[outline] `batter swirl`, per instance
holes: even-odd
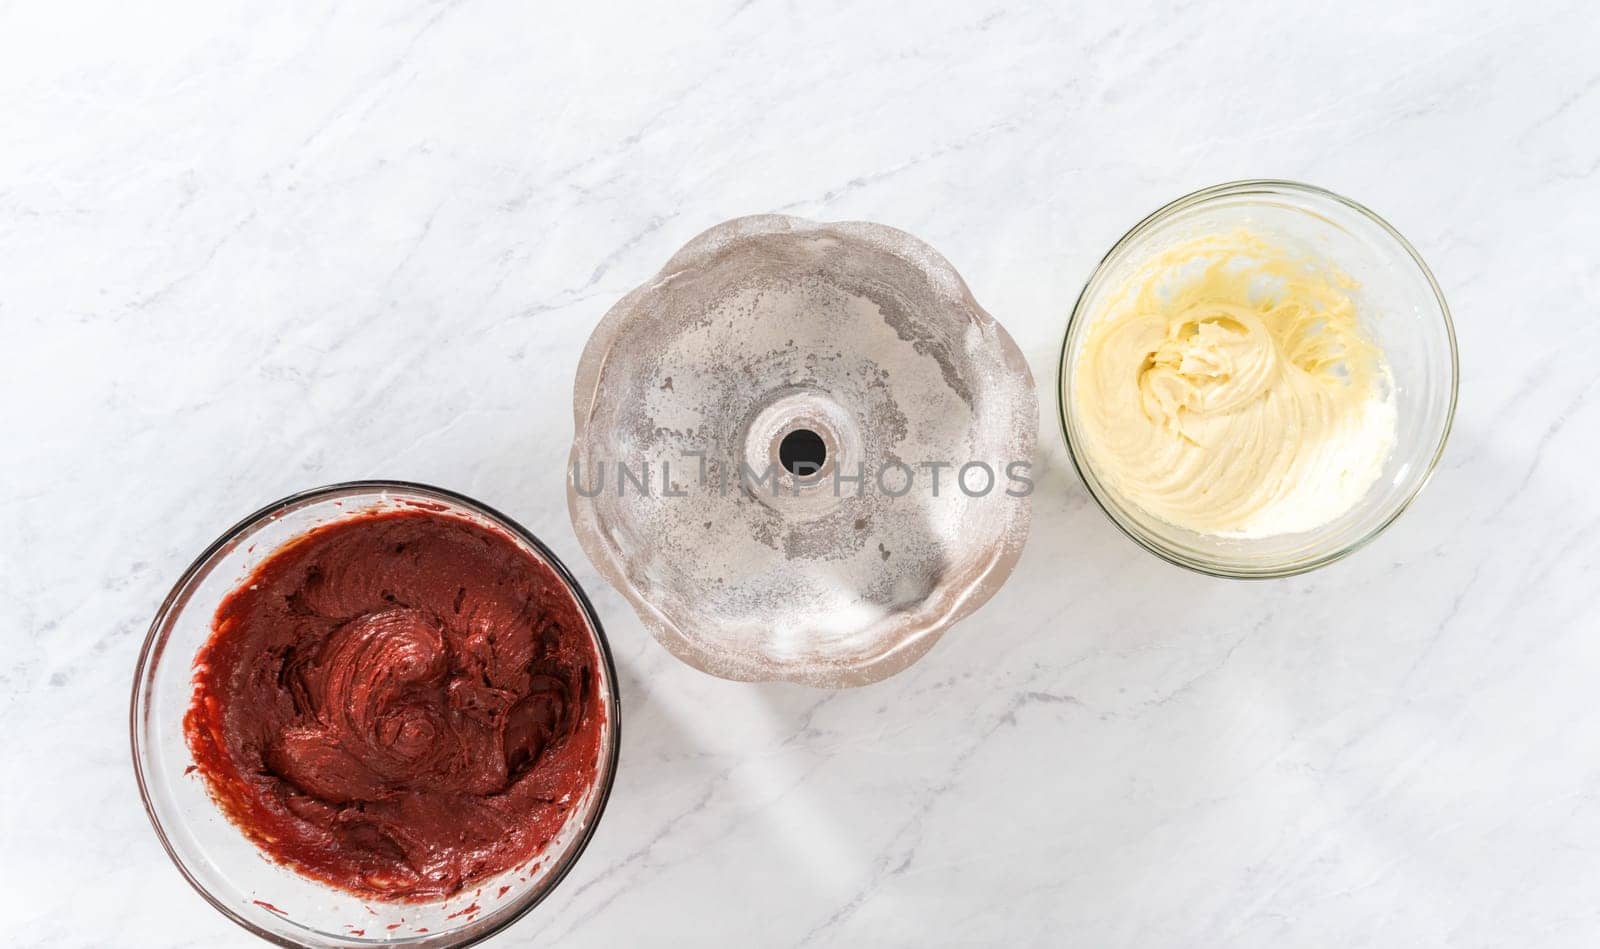
[[[195,697],[184,724],[194,759],[222,809],[272,858],[350,892],[387,899],[436,899],[536,858],[596,777],[604,712],[597,693],[599,659],[581,610],[555,574],[502,533],[455,516],[419,510],[365,514],[321,527],[273,554],[221,604],[212,637],[196,658]]]
[[[1175,525],[1203,533],[1239,537],[1265,537],[1315,529],[1350,511],[1378,478],[1395,440],[1396,418],[1388,369],[1379,350],[1361,330],[1350,277],[1241,231],[1195,238],[1157,255],[1143,265],[1095,316],[1076,362],[1074,398],[1083,423],[1083,448],[1100,478],[1143,510]]]

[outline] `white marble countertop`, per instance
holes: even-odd
[[[0,914],[12,945],[248,946],[250,940],[189,890],[156,843],[134,789],[125,728],[133,663],[153,610],[190,559],[229,523],[270,499],[323,482],[385,476],[447,485],[503,509],[549,542],[593,593],[617,651],[625,702],[623,767],[605,821],[572,878],[496,945],[1594,946],[1600,943],[1600,502],[1592,484],[1600,454],[1600,22],[1589,3],[1478,3],[1426,14],[1392,2],[1341,3],[1319,14],[1260,0],[1224,12],[1162,1],[1068,11],[981,1],[901,13],[857,3],[712,0],[611,9],[607,4],[133,4],[93,1],[0,6],[0,435],[0,748]],[[896,224],[941,249],[1027,353],[1045,396],[1033,537],[1009,585],[904,675],[838,694],[716,681],[670,659],[587,564],[569,528],[563,490],[575,357],[602,312],[707,225],[766,210]],[[1358,198],[1389,218],[1429,259],[1455,311],[1463,364],[1460,409],[1444,463],[1416,506],[1368,550],[1315,574],[1275,583],[1224,582],[1171,568],[1127,541],[1085,496],[1048,411],[1058,339],[1077,289],[1112,240],[1154,206],[1202,185],[1253,175],[1304,179]]]

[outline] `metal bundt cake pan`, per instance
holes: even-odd
[[[587,343],[576,376],[568,504],[575,532],[599,572],[630,600],[656,638],[680,659],[711,674],[739,680],[786,680],[827,687],[859,685],[887,677],[919,659],[950,626],[999,590],[1023,549],[1030,518],[1028,465],[1035,445],[1038,408],[1031,372],[1011,337],[978,305],[953,267],[933,249],[903,231],[870,223],[821,223],[768,214],[726,221],[690,241],[656,276],[612,307]]]

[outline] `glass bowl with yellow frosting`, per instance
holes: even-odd
[[[1308,184],[1260,180],[1223,184],[1180,198],[1141,221],[1112,248],[1081,292],[1063,340],[1058,391],[1061,424],[1074,463],[1094,498],[1121,529],[1145,547],[1178,565],[1223,577],[1260,578],[1294,575],[1333,562],[1371,541],[1399,516],[1422,489],[1443,451],[1456,401],[1457,360],[1449,310],[1433,277],[1415,249],[1385,221],[1357,203]]]

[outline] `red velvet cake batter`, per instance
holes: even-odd
[[[321,527],[278,550],[220,604],[210,640],[197,655],[194,700],[184,722],[189,745],[214,798],[231,819],[270,857],[316,879],[362,896],[418,902],[440,898],[535,858],[558,831],[596,777],[603,723],[598,655],[582,611],[552,570],[497,531],[449,514],[418,510],[367,513]]]

